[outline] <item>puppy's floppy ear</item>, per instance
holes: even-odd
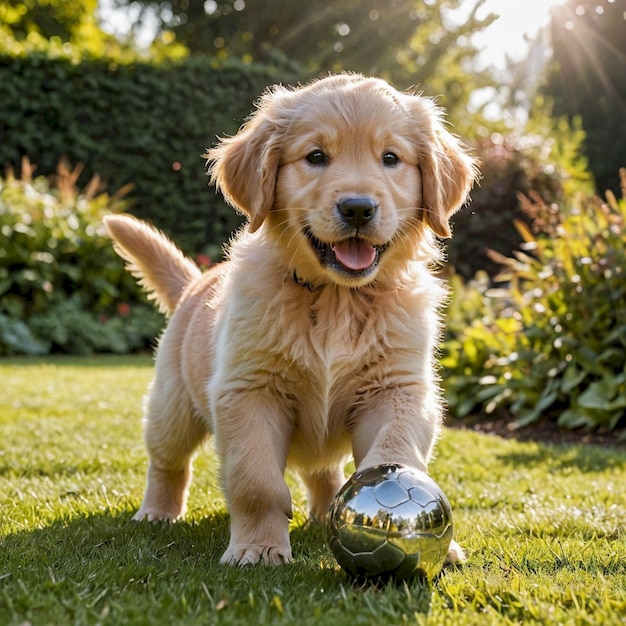
[[[268,92],[261,100],[256,111],[242,127],[235,136],[221,139],[218,145],[210,150],[204,155],[210,161],[209,172],[212,182],[224,195],[227,201],[249,218],[249,232],[257,231],[273,206],[275,188],[283,131],[279,120],[274,119],[271,111],[274,94]]]
[[[411,107],[413,114],[419,116],[417,128],[419,151],[419,166],[421,174],[422,192],[422,206],[424,210],[424,221],[439,237],[446,238],[451,236],[449,220],[452,214],[461,207],[478,175],[476,160],[470,156],[465,146],[444,127],[440,110],[429,100],[416,96],[411,96],[413,102]]]

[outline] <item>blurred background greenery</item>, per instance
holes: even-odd
[[[442,360],[449,409],[459,417],[504,411],[522,424],[550,418],[563,426],[613,430],[623,426],[626,403],[626,342],[624,222],[626,177],[618,174],[626,164],[626,36],[626,7],[623,0],[314,0],[304,3],[283,0],[0,0],[0,164],[6,171],[0,182],[0,355],[143,350],[152,345],[164,321],[151,311],[112,253],[99,223],[106,212],[127,210],[158,225],[204,265],[221,258],[221,247],[241,221],[208,186],[202,154],[220,135],[235,133],[268,83],[296,84],[330,72],[349,70],[382,76],[401,90],[413,86],[443,106],[454,131],[465,139],[481,160],[483,178],[469,205],[455,217],[455,237],[445,244],[453,293]]]

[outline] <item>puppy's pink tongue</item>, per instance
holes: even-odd
[[[346,240],[332,246],[335,256],[340,263],[349,269],[357,271],[366,269],[372,265],[376,258],[376,248],[359,239],[354,238]]]

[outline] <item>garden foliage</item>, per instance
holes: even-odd
[[[134,55],[103,58],[67,54],[63,43],[45,49],[10,48],[0,56],[0,166],[23,170],[20,180],[11,173],[0,182],[0,354],[127,352],[151,346],[164,322],[145,301],[102,231],[101,218],[106,213],[123,209],[156,223],[189,253],[205,252],[214,258],[242,220],[209,188],[202,156],[218,135],[234,134],[252,108],[252,103],[269,83],[297,83],[297,68],[289,63],[272,66],[198,57],[146,63]],[[475,141],[484,176],[469,208],[455,216],[457,235],[448,246],[450,262],[456,269],[442,358],[449,407],[459,417],[506,408],[523,424],[550,416],[565,427],[614,428],[622,423],[626,406],[626,260],[624,227],[626,202],[609,195],[606,202],[576,194],[590,185],[586,164],[579,156],[584,137],[579,121],[540,119],[551,127],[527,129],[524,135],[484,133]],[[102,194],[98,174],[110,189],[124,189],[124,198]],[[501,289],[493,289],[493,276],[503,268]],[[43,175],[33,179],[31,161]],[[73,170],[67,163],[87,165]]]
[[[509,257],[493,252],[491,257],[504,268],[499,278],[504,284],[499,290],[490,289],[488,280],[463,285],[456,282],[457,291],[450,311],[450,325],[442,359],[451,411],[462,417],[479,410],[490,412],[501,406],[507,407],[522,426],[548,416],[567,428],[586,427],[612,429],[623,423],[626,410],[626,196],[619,201],[609,192],[605,203],[594,197],[570,198],[567,206],[547,205],[536,195],[523,201],[526,213],[533,223],[533,230],[519,220],[516,225],[524,241],[523,248]],[[626,193],[626,170],[621,170],[622,190]]]
[[[93,351],[122,353],[149,347],[163,324],[163,320],[143,298],[105,235],[102,224],[103,215],[124,208],[119,196],[102,193],[99,178],[94,178],[82,192],[75,185],[82,168],[70,169],[64,161],[59,164],[55,184],[44,177],[33,178],[29,162],[24,160],[22,178],[17,180],[12,173],[0,180],[0,348],[0,354],[43,354],[51,352],[88,353]]]
[[[626,109],[626,82],[624,78],[624,63],[626,55],[625,18],[626,6],[622,0],[570,0],[555,6],[550,26],[551,45],[553,52],[541,91],[554,102],[554,113],[559,116],[566,115],[570,120],[577,116],[581,118],[586,137],[583,148],[589,160],[589,166],[596,182],[598,193],[603,194],[607,188],[618,192],[617,181],[614,174],[617,169],[626,165],[626,125],[623,120]]]

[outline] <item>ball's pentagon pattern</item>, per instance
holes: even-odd
[[[444,493],[434,481],[423,472],[397,464],[384,464],[355,473],[342,488],[333,501],[327,516],[327,534],[330,548],[344,570],[354,576],[373,577],[389,575],[399,578],[418,576],[432,578],[441,570],[452,539],[453,529],[451,508]]]

